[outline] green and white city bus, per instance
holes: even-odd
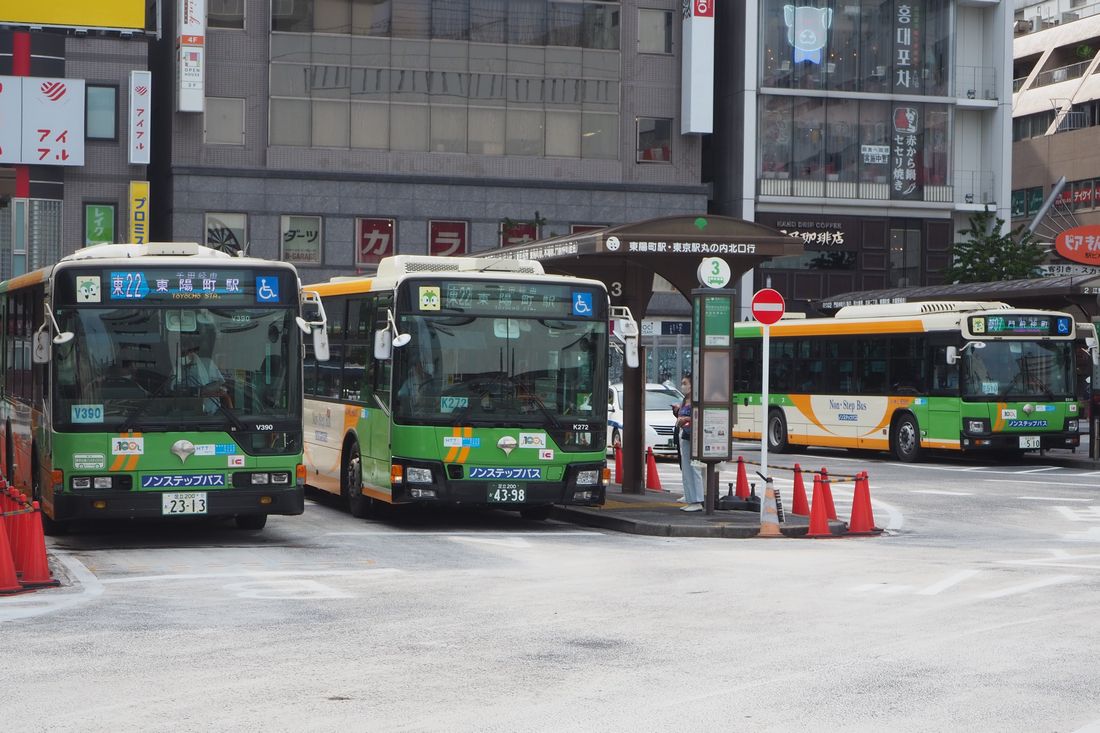
[[[365,517],[374,504],[439,504],[516,509],[529,518],[546,518],[553,504],[601,505],[609,478],[605,460],[609,318],[612,310],[605,286],[598,281],[545,274],[539,263],[520,260],[399,256],[382,260],[375,277],[339,278],[308,288],[319,293],[328,317],[331,360],[317,365],[308,351],[305,363],[305,459],[308,485],[343,496],[352,514]],[[619,309],[617,334],[624,335],[628,363],[637,365],[637,326],[626,309]]]
[[[920,302],[844,307],[831,318],[785,319],[771,327],[769,397],[766,424],[769,451],[782,452],[792,445],[891,450],[900,461],[917,461],[925,449],[1019,453],[1030,450],[1078,446],[1085,416],[1078,386],[1074,319],[1067,313],[1015,308],[996,302]],[[754,323],[735,324],[736,370],[733,399],[737,416],[733,437],[759,439],[762,428],[761,389],[761,327]],[[1089,346],[1095,355],[1095,338]]]
[[[315,296],[313,309],[321,317],[309,323],[301,317],[301,289],[296,270],[288,264],[227,255],[192,243],[154,243],[145,245],[108,244],[85,248],[51,266],[0,283],[0,312],[5,343],[0,356],[3,398],[0,402],[0,443],[6,479],[41,500],[47,532],[62,532],[70,520],[89,518],[139,518],[205,515],[233,517],[241,528],[262,529],[269,514],[300,514],[304,507],[301,412],[302,332],[314,333],[318,351],[324,353],[323,313]]]

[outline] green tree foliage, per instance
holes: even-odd
[[[988,282],[1032,278],[1042,275],[1038,269],[1046,254],[1034,235],[1022,225],[1011,231],[1005,231],[1005,221],[988,209],[971,215],[968,228],[960,232],[967,239],[954,243],[954,261],[944,272],[945,282],[952,283]]]

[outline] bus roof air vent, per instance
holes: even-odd
[[[86,247],[64,257],[60,261],[74,261],[104,259],[123,259],[141,256],[195,256],[232,259],[232,256],[224,252],[206,247],[193,242],[152,242],[144,244],[102,244]]]
[[[1012,307],[1005,303],[993,301],[930,301],[926,302],[896,303],[846,306],[837,311],[835,318],[841,319],[898,317],[923,315],[939,313],[956,313],[976,311],[1003,310]]]
[[[399,255],[382,259],[378,266],[377,274],[378,278],[397,278],[405,275],[430,273],[497,272],[535,274],[543,274],[544,271],[540,263],[531,260],[459,257],[442,257]]]

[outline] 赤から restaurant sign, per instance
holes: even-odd
[[[1076,262],[1094,265],[1100,264],[1100,225],[1089,225],[1068,229],[1059,233],[1055,240],[1055,249],[1058,254],[1067,259]]]

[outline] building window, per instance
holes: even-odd
[[[247,252],[248,240],[248,221],[247,214],[241,213],[206,213],[205,218],[205,246],[235,255],[239,252]]]
[[[245,26],[244,0],[209,0],[207,12],[207,28],[232,29],[243,30]]]
[[[285,215],[280,217],[281,260],[300,265],[320,265],[323,261],[322,219],[318,216]]]
[[[672,54],[672,46],[673,12],[666,10],[639,9],[638,38],[638,53]]]
[[[209,144],[238,145],[244,145],[244,99],[207,97],[205,101],[204,124],[204,141]]]
[[[672,119],[646,118],[638,118],[637,125],[637,152],[636,161],[644,163],[671,163]]]
[[[86,89],[86,139],[113,140],[118,140],[118,86],[88,85]]]
[[[921,229],[915,225],[900,225],[895,221],[890,228],[888,273],[887,271],[888,287],[908,287],[921,285],[921,260],[922,254]]]

